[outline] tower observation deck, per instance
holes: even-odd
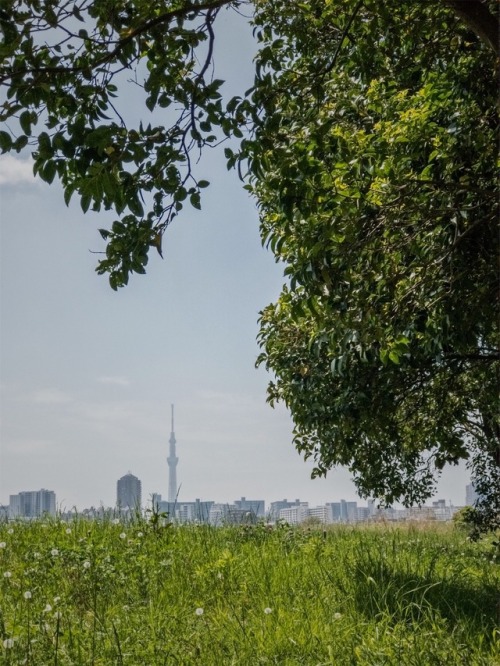
[[[176,455],[176,442],[174,430],[174,406],[172,403],[171,408],[171,432],[169,442],[169,455],[167,459],[169,470],[168,500],[169,504],[176,502],[178,490],[177,485],[177,475],[176,470],[178,462],[178,458]]]

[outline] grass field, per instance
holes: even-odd
[[[79,520],[69,523],[57,521],[0,524],[0,664],[120,666],[195,664],[210,666],[274,664],[349,665],[500,665],[500,639],[499,614],[500,567],[492,538],[474,545],[459,531],[450,527],[339,527],[326,530],[267,526],[215,528],[202,526],[176,527],[141,520],[128,524]]]

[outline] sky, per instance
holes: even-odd
[[[0,155],[0,504],[8,502],[10,494],[43,488],[54,490],[60,509],[115,505],[117,479],[130,471],[141,479],[144,503],[154,492],[168,496],[168,441],[170,434],[170,405],[175,403],[175,432],[177,441],[179,500],[205,499],[228,503],[240,498],[273,500],[299,498],[313,505],[357,497],[347,470],[335,469],[324,479],[311,479],[312,462],[304,462],[292,445],[292,420],[284,407],[270,408],[266,403],[266,388],[270,378],[263,368],[255,369],[259,310],[277,298],[284,280],[283,269],[260,243],[257,209],[234,172],[227,172],[222,149],[204,157],[197,175],[212,182],[203,194],[201,211],[186,208],[168,229],[163,241],[164,260],[152,252],[146,276],[133,276],[127,288],[112,292],[106,277],[95,274],[97,256],[91,252],[104,249],[97,229],[113,223],[113,213],[82,213],[77,198],[65,207],[60,186],[34,180],[29,155]],[[241,93],[251,85],[254,44],[246,20],[225,11],[217,21],[216,76],[228,80],[227,95]],[[468,474],[462,466],[445,471],[436,495],[463,505]],[[143,113],[130,98],[132,113]]]

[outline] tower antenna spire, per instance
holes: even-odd
[[[174,430],[174,404],[171,404],[171,433],[169,441],[169,453],[167,460],[169,472],[168,499],[169,503],[176,503],[178,491],[177,484],[177,477],[176,470],[178,462],[178,458],[176,454],[176,442]]]

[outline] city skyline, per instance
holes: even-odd
[[[293,526],[310,520],[321,524],[354,523],[373,521],[450,521],[462,507],[448,504],[444,498],[416,507],[379,507],[374,500],[368,500],[365,506],[358,506],[358,502],[342,499],[315,506],[298,498],[291,500],[285,499],[272,501],[266,506],[265,500],[242,497],[232,502],[216,502],[212,500],[164,501],[160,494],[153,494],[147,506],[142,504],[141,481],[129,472],[117,481],[116,507],[87,507],[80,512],[82,516],[89,518],[122,518],[127,521],[130,517],[147,516],[150,510],[153,515],[168,516],[169,520],[179,523],[208,523],[214,525],[254,523],[258,521],[274,522],[282,521]],[[63,520],[73,519],[75,511],[56,511],[56,496],[53,490],[42,489],[38,491],[22,491],[18,494],[9,496],[9,505],[0,505],[0,519],[38,519],[48,515],[53,517],[58,516]],[[465,506],[474,505],[473,488],[468,484],[465,489]]]

